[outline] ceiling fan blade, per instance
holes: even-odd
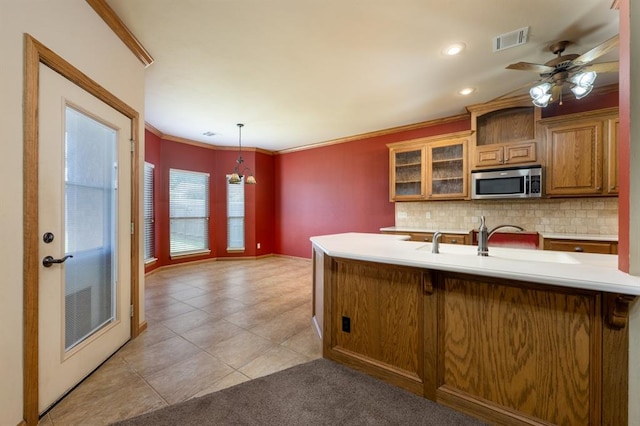
[[[615,35],[615,36],[595,47],[576,58],[573,63],[577,65],[583,65],[588,63],[607,53],[613,49],[618,46],[619,40],[619,35]]]
[[[521,70],[528,71],[532,71],[536,72],[540,74],[550,72],[554,70],[554,68],[546,65],[523,62],[519,62],[510,65],[506,67],[506,69]]]
[[[489,101],[489,103],[505,98],[506,98],[519,92],[524,92],[524,89],[528,90],[532,87],[537,85],[540,84],[542,80],[538,80],[530,82],[529,82],[516,88],[505,93]]]
[[[608,62],[593,64],[587,66],[582,70],[589,71],[594,71],[597,73],[619,72],[619,62],[614,61],[612,62]]]

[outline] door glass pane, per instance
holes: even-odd
[[[65,253],[74,257],[65,262],[65,348],[69,350],[115,318],[116,260],[116,241],[115,237],[116,223],[117,161],[116,151],[117,143],[117,131],[67,106],[65,117]]]

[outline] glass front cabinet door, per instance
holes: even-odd
[[[421,200],[425,198],[425,146],[422,144],[417,146],[409,146],[394,148],[390,147],[390,197],[391,201]]]
[[[459,138],[457,139],[440,141],[431,143],[427,145],[427,152],[428,164],[427,173],[428,179],[427,198],[432,199],[462,199],[468,197],[468,184],[467,155],[468,138]]]

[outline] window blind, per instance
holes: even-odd
[[[227,234],[228,238],[227,245],[228,250],[244,250],[245,246],[244,223],[244,216],[245,212],[244,203],[244,176],[239,184],[229,184],[229,176],[227,176],[227,223],[228,221]]]
[[[154,165],[146,162],[144,164],[144,261],[154,260],[155,256],[154,207],[154,199],[153,195],[154,185]]]
[[[209,226],[209,174],[175,169],[170,169],[169,178],[170,218],[170,255],[195,253],[208,250],[209,246],[208,230]]]

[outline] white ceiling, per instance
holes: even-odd
[[[238,146],[238,123],[244,123],[241,144],[276,151],[464,113],[466,105],[489,101],[539,78],[534,72],[506,70],[507,65],[521,61],[543,63],[555,57],[547,48],[553,41],[568,40],[574,42],[564,53],[583,53],[618,33],[618,10],[611,10],[611,0],[227,0],[107,0],[109,4],[156,61],[146,69],[146,101],[145,120],[164,134],[221,146]],[[529,26],[528,44],[495,53],[491,50],[494,36]],[[440,51],[451,42],[464,42],[467,48],[457,57],[446,57]],[[598,75],[596,86],[617,81],[617,74]],[[467,85],[477,90],[466,98],[456,92]],[[616,50],[595,61],[617,60]],[[202,136],[207,130],[217,134],[212,137]]]

